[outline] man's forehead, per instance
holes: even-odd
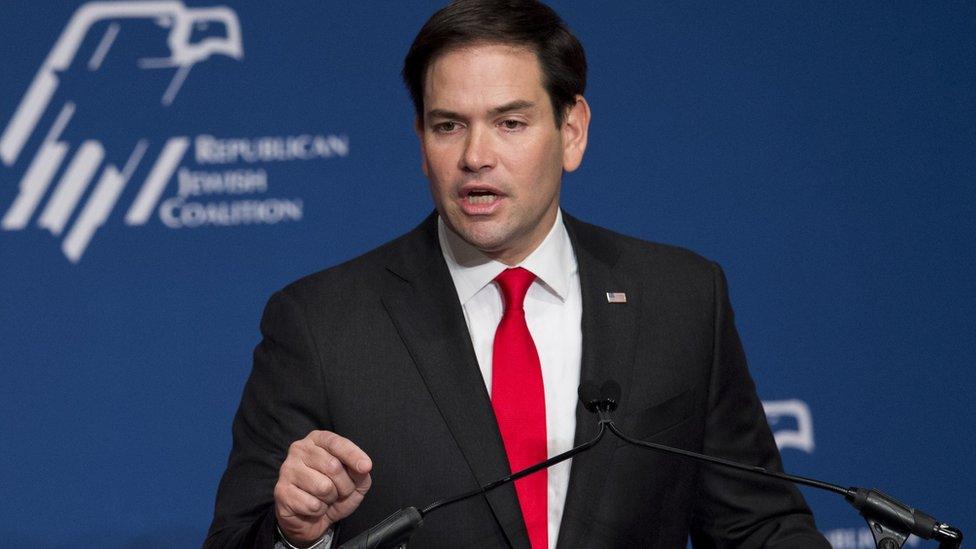
[[[439,55],[428,65],[424,89],[425,106],[426,110],[455,108],[466,105],[486,110],[496,109],[517,101],[533,105],[537,104],[540,97],[545,95],[538,58],[534,51],[527,47],[507,44],[477,44],[453,49]]]

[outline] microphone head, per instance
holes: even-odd
[[[595,413],[601,400],[601,392],[595,383],[586,381],[581,383],[578,389],[579,398],[585,409],[592,413]]]
[[[621,393],[621,387],[615,380],[607,380],[598,389],[595,383],[586,381],[580,384],[578,391],[579,398],[585,409],[592,413],[596,413],[599,410],[614,411],[617,407]]]
[[[602,385],[600,389],[600,394],[602,399],[608,402],[608,410],[613,412],[616,408],[620,399],[622,390],[620,385],[614,380],[607,380]]]

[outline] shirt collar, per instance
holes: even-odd
[[[490,258],[462,239],[455,233],[438,216],[438,235],[440,247],[455,285],[461,305],[463,305],[490,283],[504,270],[509,267],[503,263]],[[552,228],[540,245],[518,265],[534,273],[544,288],[564,302],[569,291],[570,277],[577,271],[577,264],[563,220],[560,208]]]

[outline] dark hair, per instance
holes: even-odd
[[[535,0],[456,0],[435,13],[424,25],[414,40],[405,59],[402,75],[412,98],[418,118],[422,118],[424,113],[423,95],[427,69],[436,57],[453,49],[479,43],[509,44],[529,47],[539,60],[544,86],[550,98],[557,127],[562,125],[565,110],[575,104],[575,96],[585,91],[587,66],[583,47],[554,10]]]

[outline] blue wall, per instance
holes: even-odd
[[[229,425],[248,372],[261,309],[271,292],[297,277],[357,255],[413,227],[431,208],[411,127],[412,108],[397,75],[407,46],[437,4],[428,2],[241,1],[213,13],[206,2],[158,2],[156,13],[127,17],[148,5],[125,1],[100,14],[95,4],[5,1],[1,23],[0,128],[8,129],[34,78],[55,77],[57,86],[35,123],[21,126],[22,147],[10,137],[0,170],[0,467],[7,472],[0,500],[0,540],[35,546],[166,547],[199,545],[211,517],[213,495],[230,446]],[[972,461],[976,280],[976,177],[976,6],[970,2],[672,3],[553,1],[587,48],[592,73],[587,95],[594,114],[585,165],[564,180],[564,208],[575,215],[625,233],[689,247],[720,262],[727,270],[740,328],[762,399],[770,403],[798,399],[811,411],[813,448],[782,447],[788,470],[848,485],[877,486],[973,534]],[[837,547],[858,547],[863,522],[844,502],[808,492],[820,525]],[[76,51],[57,40],[69,27],[82,30]],[[796,417],[775,416],[778,432],[800,429]],[[87,186],[84,158],[93,160]]]

